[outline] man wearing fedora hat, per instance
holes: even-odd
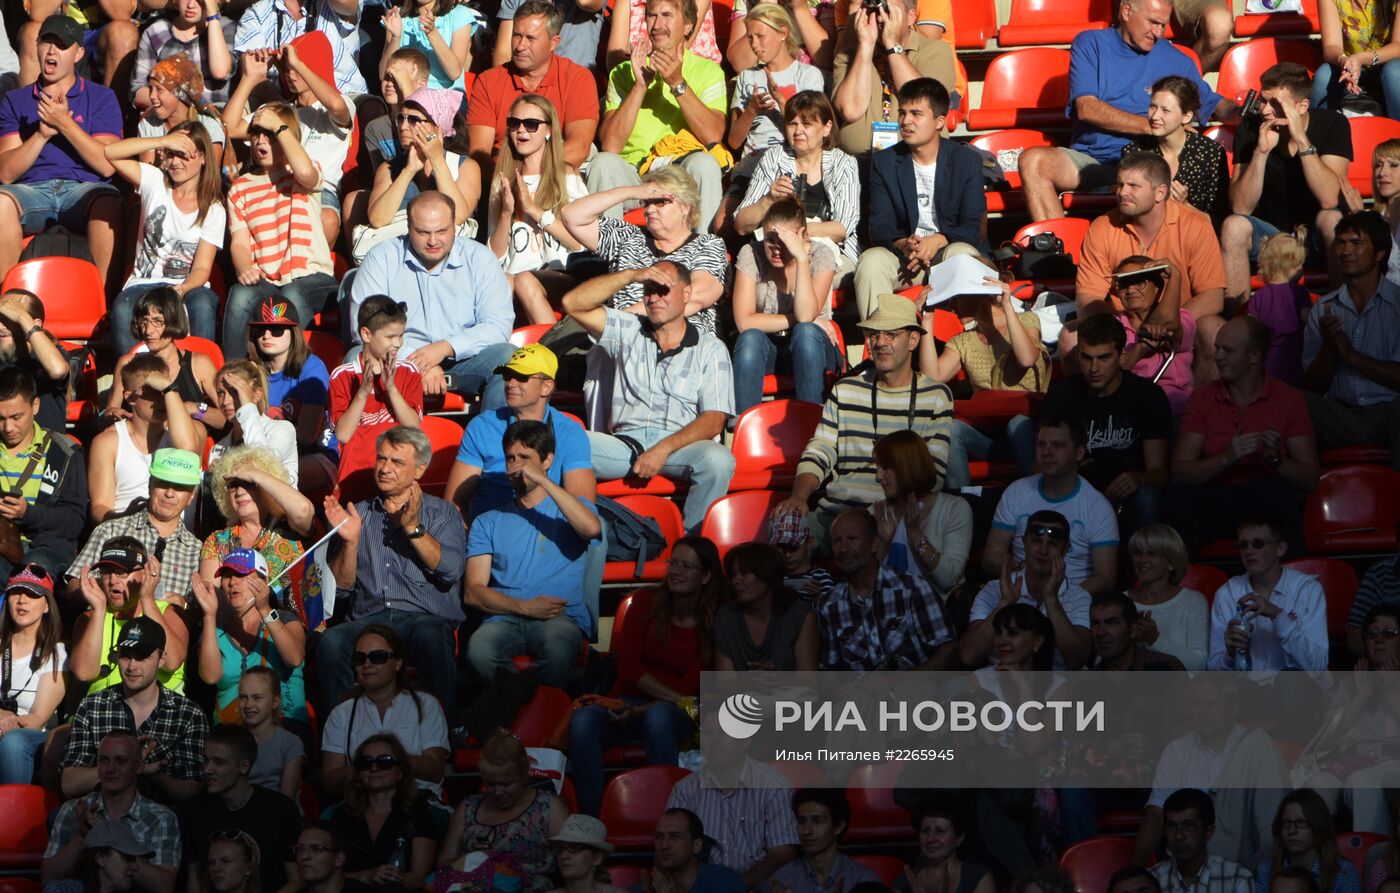
[[[822,419],[801,457],[791,496],[774,508],[773,518],[791,512],[806,516],[811,509],[810,501],[821,485],[826,485],[813,517],[813,533],[824,544],[831,521],[842,511],[852,508],[864,510],[884,496],[874,473],[873,445],[884,435],[909,428],[926,441],[941,480],[946,477],[953,422],[953,399],[949,388],[916,370],[914,360],[923,331],[915,304],[899,295],[882,295],[877,310],[860,323],[870,355],[869,366],[836,382],[824,406]]]

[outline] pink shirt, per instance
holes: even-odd
[[[1196,326],[1193,315],[1183,308],[1180,312],[1181,341],[1174,358],[1160,378],[1155,378],[1168,357],[1162,354],[1152,354],[1136,363],[1131,371],[1141,377],[1150,381],[1154,380],[1164,391],[1169,401],[1173,416],[1178,418],[1184,413],[1193,388],[1194,341]],[[1126,347],[1131,348],[1137,341],[1137,332],[1131,327],[1126,314],[1119,313],[1117,317],[1127,333]]]

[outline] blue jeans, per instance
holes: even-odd
[[[108,182],[85,183],[72,180],[55,179],[50,180],[0,186],[0,191],[11,196],[19,209],[21,228],[24,235],[37,234],[56,224],[80,234],[86,234],[91,216],[91,206],[96,200],[120,201],[120,193]]]
[[[315,314],[321,311],[337,292],[337,283],[332,276],[322,273],[314,273],[298,278],[281,287],[264,280],[253,286],[237,284],[230,287],[224,315],[223,337],[221,345],[226,361],[246,356],[247,342],[247,326],[260,302],[266,297],[280,295],[294,304],[304,327],[309,327]]]
[[[356,640],[367,625],[382,624],[394,629],[404,640],[409,662],[418,668],[421,688],[441,700],[449,726],[454,722],[456,685],[454,627],[449,621],[436,615],[421,612],[389,609],[329,627],[319,640],[316,649],[318,690],[324,717],[355,683],[350,659]]]
[[[1374,68],[1362,70],[1361,85],[1370,97],[1381,101],[1389,118],[1400,115],[1400,64],[1393,60]],[[1311,103],[1313,107],[1339,111],[1346,89],[1337,78],[1338,69],[1330,63],[1323,62],[1316,70],[1312,87]]]
[[[38,755],[46,739],[46,733],[42,730],[22,728],[16,728],[0,736],[0,784],[32,784],[35,773]]]
[[[763,377],[787,367],[792,370],[797,400],[822,404],[826,371],[839,371],[839,358],[835,347],[820,326],[814,323],[799,323],[792,329],[789,338],[780,338],[756,329],[750,329],[740,333],[735,343],[733,353],[733,370],[736,416],[762,401]]]
[[[444,369],[453,379],[452,390],[463,395],[481,394],[481,412],[492,411],[505,405],[504,381],[494,370],[507,362],[515,349],[509,342],[487,346],[470,358],[455,362],[449,360]]]
[[[149,283],[125,288],[117,295],[109,309],[113,349],[118,356],[124,355],[136,345],[137,341],[131,331],[131,322],[135,305],[141,296],[157,286]],[[211,289],[203,285],[184,294],[184,302],[189,320],[189,334],[214,341],[217,337],[217,323],[218,295]]]
[[[1010,420],[1007,427],[1007,435],[1020,471],[1022,475],[1028,475],[1033,473],[1036,465],[1035,446],[1036,422],[1028,416],[1018,415]]]
[[[987,459],[991,456],[994,439],[973,426],[959,419],[955,419],[953,434],[949,451],[944,489],[948,491],[956,492],[971,484],[970,471],[968,465],[970,458]]]
[[[528,655],[534,659],[539,683],[567,689],[573,667],[581,651],[582,631],[567,615],[561,614],[546,621],[516,616],[496,616],[483,623],[471,637],[467,649],[468,660],[479,675],[490,685],[499,669],[513,669],[512,658],[518,655]]]
[[[698,534],[710,505],[726,493],[734,470],[734,454],[721,443],[706,440],[689,444],[671,453],[661,470],[661,476],[674,480],[689,480],[690,486],[683,509],[683,523],[687,534]],[[595,473],[600,481],[620,479],[630,475],[633,460],[630,448],[622,441],[610,434],[588,431]],[[642,429],[625,432],[644,445],[650,446],[673,432],[653,429]]]
[[[646,745],[646,765],[677,765],[680,743],[694,734],[695,728],[688,714],[672,702],[650,701],[651,706],[642,714],[633,716],[626,722],[614,722],[606,708],[599,705],[579,707],[570,718],[569,761],[581,813],[597,817],[600,809],[605,777],[603,753],[606,748],[630,741],[642,740]],[[650,700],[642,697],[627,697],[622,700],[634,705],[646,704]]]

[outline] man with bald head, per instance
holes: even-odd
[[[821,663],[824,669],[856,670],[901,669],[937,670],[948,668],[956,656],[956,646],[940,601],[924,574],[900,572],[883,565],[875,545],[879,536],[873,516],[863,509],[847,509],[835,517],[829,532],[830,546],[838,568],[846,578],[836,585],[819,610],[819,623],[824,650]],[[869,636],[869,630],[882,631],[878,639]]]
[[[1269,342],[1269,329],[1254,316],[1239,316],[1227,323],[1216,337],[1215,356],[1219,380],[1194,389],[1183,417],[1171,467],[1173,483],[1168,499],[1168,515],[1194,555],[1196,545],[1231,536],[1245,515],[1264,515],[1278,520],[1290,543],[1301,543],[1301,505],[1307,494],[1316,488],[1320,471],[1316,439],[1303,396],[1297,390],[1267,374],[1264,364]]]
[[[406,305],[407,323],[400,355],[421,374],[424,394],[430,397],[451,390],[466,395],[481,394],[481,409],[489,411],[505,406],[504,383],[496,371],[514,351],[509,341],[515,314],[511,289],[494,254],[485,245],[468,238],[458,238],[453,200],[439,191],[422,192],[408,203],[408,234],[372,247],[349,283],[349,302],[343,310],[345,319],[356,320],[360,304],[373,294],[389,295]]]

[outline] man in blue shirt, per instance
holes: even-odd
[[[480,394],[482,411],[490,411],[505,405],[504,384],[495,370],[508,360],[514,349],[509,341],[514,319],[512,291],[495,255],[484,244],[468,238],[458,238],[453,199],[435,190],[418,194],[408,203],[408,235],[372,247],[352,280],[346,314],[354,320],[360,304],[374,294],[388,294],[407,304],[408,319],[401,351],[421,371],[424,396],[442,395],[448,389],[464,394]]]
[[[565,688],[583,636],[593,624],[583,597],[584,564],[589,543],[602,537],[602,526],[593,504],[573,495],[553,481],[548,471],[555,457],[555,437],[548,425],[532,419],[513,422],[502,437],[506,471],[516,498],[475,518],[469,537],[466,570],[466,603],[488,615],[468,643],[468,659],[481,677],[490,682],[500,669],[512,667],[512,657],[524,654],[534,659],[538,678],[544,684]]]
[[[651,883],[634,885],[630,891],[653,890],[670,890],[676,893],[742,893],[748,889],[738,873],[724,865],[702,862],[700,856],[705,843],[704,828],[700,818],[693,811],[683,808],[668,808],[657,821],[654,833],[654,856]]]
[[[1022,153],[1019,167],[1030,215],[1035,222],[1065,216],[1058,194],[1078,189],[1088,190],[1112,185],[1122,148],[1133,138],[1151,135],[1146,116],[1151,84],[1166,75],[1181,75],[1196,83],[1201,99],[1200,120],[1207,120],[1218,109],[1222,118],[1236,115],[1235,103],[1223,99],[1205,83],[1195,63],[1163,37],[1173,11],[1171,0],[1123,0],[1119,8],[1119,24],[1114,28],[1083,31],[1072,42],[1067,113],[1073,124],[1070,148],[1031,148]]]
[[[115,237],[115,224],[122,212],[118,191],[106,180],[115,170],[105,156],[105,146],[122,138],[122,111],[112,90],[78,76],[74,69],[85,53],[82,26],[64,14],[46,18],[38,30],[39,77],[35,83],[7,92],[0,101],[0,184],[0,273],[2,277],[18,260],[24,236],[38,233],[57,223],[87,236],[93,260],[112,294],[116,284],[109,277]]]

